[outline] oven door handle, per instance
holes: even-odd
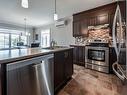
[[[127,80],[127,78],[124,73],[124,71],[120,65],[116,62],[116,64],[115,62],[112,66],[113,70],[118,77],[123,81],[125,81],[126,78]],[[118,73],[118,71],[119,71],[119,72]]]

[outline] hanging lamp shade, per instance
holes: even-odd
[[[21,5],[23,8],[28,8],[29,7],[28,0],[22,0]]]
[[[55,21],[58,20],[58,14],[56,12],[54,15],[54,19]]]
[[[54,17],[54,21],[58,20],[58,15],[56,9],[56,0],[55,1],[55,8]]]

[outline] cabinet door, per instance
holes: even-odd
[[[114,13],[113,13],[109,15],[109,19],[111,27],[112,27],[114,18]]]
[[[97,24],[97,17],[96,16],[87,18],[88,20],[87,19],[88,26],[93,26]]]
[[[64,52],[64,56],[66,60],[65,65],[65,79],[67,79],[71,77],[73,73],[73,50],[69,50]]]
[[[112,14],[109,14],[109,17],[110,29],[109,35],[112,36],[112,29],[114,17],[114,16],[113,12]]]
[[[104,14],[102,15],[98,15],[97,18],[97,24],[99,25],[104,24],[108,24],[109,23],[108,14]]]
[[[74,47],[73,52],[73,61],[76,65],[78,62],[78,58],[79,60],[78,55],[78,47]]]
[[[81,27],[81,22],[79,21],[75,22],[73,22],[73,36],[75,37],[76,36],[80,36],[81,34],[80,35]]]
[[[124,2],[124,0],[121,2],[119,2],[121,13],[122,17],[122,21],[126,21],[126,0]]]
[[[64,59],[65,61],[64,57],[64,53],[62,52],[57,52],[56,54],[55,52],[54,59],[55,64],[54,67],[54,79],[55,91],[59,86],[60,85],[63,83],[64,79],[64,62],[65,64]]]
[[[80,65],[84,65],[85,60],[84,59],[84,53],[85,55],[84,51],[84,47],[79,47],[78,50],[79,59],[78,62]]]
[[[81,35],[87,37],[88,35],[88,30],[87,19],[83,19],[85,20],[81,21],[81,32],[80,30]]]

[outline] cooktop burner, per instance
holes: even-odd
[[[91,43],[87,46],[99,47],[109,47],[109,44],[107,43]]]

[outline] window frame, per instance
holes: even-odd
[[[51,29],[42,29],[41,32],[41,40],[40,38],[41,42],[41,47],[43,48],[47,48],[50,47],[51,37]],[[42,42],[42,32],[44,32],[45,31],[49,31],[49,45],[44,47],[43,47]]]
[[[0,31],[1,34],[7,34],[9,35],[9,48],[0,48],[0,50],[5,50],[12,49],[16,49],[15,45],[13,48],[11,44],[12,42],[12,35],[19,35],[19,43],[21,40],[21,33],[14,33],[12,32],[13,30],[9,29],[11,30],[8,29],[6,30],[5,29],[3,33],[3,31]],[[26,41],[27,39],[26,43],[27,44],[23,46],[25,46],[29,43],[28,39],[28,35],[24,35],[22,36],[26,36]],[[15,31],[19,32],[18,31],[20,32],[20,30],[14,30]],[[5,32],[6,31],[7,31],[7,33]],[[21,30],[21,32],[22,32],[22,31]],[[5,46],[4,45],[4,47],[5,47]]]

